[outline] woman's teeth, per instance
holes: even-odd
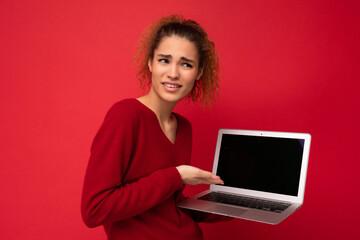
[[[166,83],[163,83],[164,86],[171,88],[179,88],[182,86],[180,85],[174,85]]]

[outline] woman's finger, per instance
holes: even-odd
[[[207,171],[201,170],[200,171],[200,177],[204,178],[207,179],[205,178],[216,180],[220,179],[220,177],[215,175],[215,174],[212,173]]]

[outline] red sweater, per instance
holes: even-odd
[[[93,142],[91,149],[91,155],[88,165],[84,183],[82,198],[82,216],[85,223],[88,227],[104,226],[108,239],[203,239],[202,232],[198,225],[191,217],[191,213],[176,207],[176,202],[184,198],[182,192],[184,186],[180,176],[175,166],[190,164],[192,143],[192,135],[191,124],[183,117],[177,114],[177,131],[175,143],[171,143],[162,130],[154,112],[135,99],[126,99],[115,104],[108,112],[102,125]]]

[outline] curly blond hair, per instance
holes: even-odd
[[[140,85],[144,89],[151,86],[151,73],[148,67],[149,60],[153,60],[155,50],[158,46],[163,37],[177,36],[182,37],[194,43],[197,49],[199,58],[199,70],[202,69],[203,73],[200,79],[194,83],[194,87],[187,96],[188,100],[195,103],[200,101],[203,106],[211,106],[218,94],[219,86],[219,59],[216,53],[214,43],[209,38],[206,32],[199,24],[192,20],[187,20],[178,15],[169,15],[171,16],[164,17],[152,23],[143,33],[139,40],[137,51],[134,58],[134,63],[137,70],[137,77],[140,81]]]

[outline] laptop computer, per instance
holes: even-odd
[[[303,202],[311,138],[311,134],[245,130],[219,129],[212,172],[221,177],[225,185],[210,185],[210,189],[187,199],[179,203],[178,207],[212,213],[271,224],[278,224],[302,206]]]

